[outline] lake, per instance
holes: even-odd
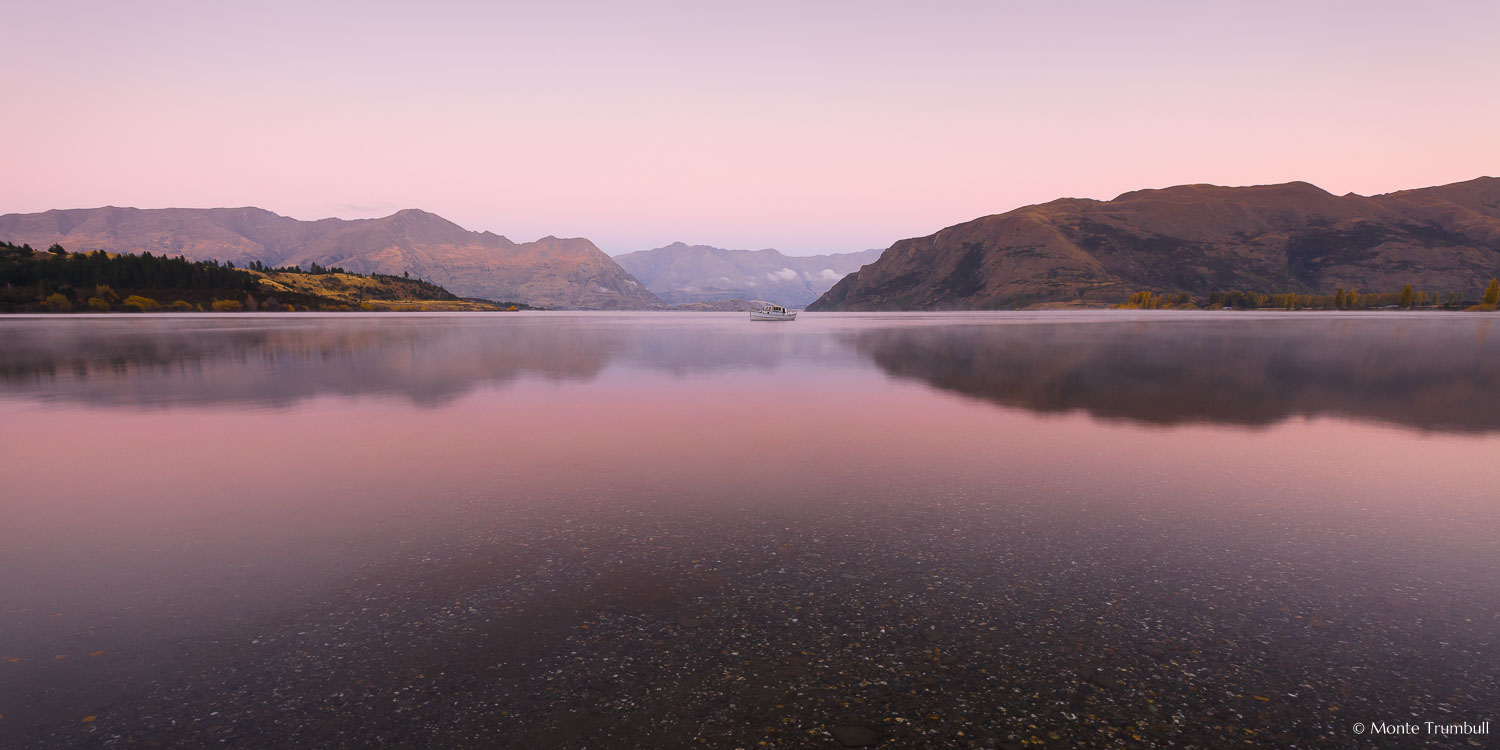
[[[1494,721],[1500,694],[1500,318],[1485,314],[1109,313],[805,314],[793,323],[749,323],[742,314],[594,313],[6,317],[0,320],[0,443],[5,478],[0,530],[0,747],[845,747],[1369,747],[1355,723]],[[1424,737],[1434,745],[1490,746],[1491,737]]]

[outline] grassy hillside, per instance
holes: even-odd
[[[252,269],[242,269],[212,261],[195,261],[150,254],[70,253],[56,244],[46,251],[0,241],[0,312],[183,312],[206,311],[488,311],[521,309],[526,306],[459,298],[443,288],[426,281],[395,276],[351,274],[340,269],[265,268],[256,263]]]

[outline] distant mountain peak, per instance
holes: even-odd
[[[442,218],[437,215],[419,208],[406,208],[397,211],[386,218]]]
[[[1304,180],[1284,183],[1234,187],[1203,183],[1179,185],[1162,188],[1149,188],[1125,192],[1113,199],[1114,203],[1135,201],[1166,197],[1177,199],[1204,199],[1241,198],[1252,195],[1277,195],[1285,197],[1332,196],[1329,192]]]
[[[737,299],[760,299],[798,307],[815,299],[845,274],[878,257],[879,250],[811,256],[787,256],[774,249],[750,250],[731,250],[705,245],[691,245],[679,241],[662,247],[620,255],[614,259],[649,289],[671,304],[728,302]]]

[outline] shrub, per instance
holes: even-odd
[[[54,292],[45,298],[42,303],[47,310],[55,312],[67,312],[72,310],[72,304],[63,294]]]
[[[1129,309],[1161,309],[1163,303],[1169,301],[1163,296],[1159,296],[1150,291],[1141,291],[1131,295],[1126,302],[1117,306],[1118,308]]]
[[[212,309],[217,312],[236,312],[243,309],[243,304],[235,300],[223,300],[215,299],[211,305]]]
[[[190,303],[184,300],[174,300],[170,307],[173,311],[190,311],[194,310],[194,306]]]
[[[100,312],[109,312],[111,309],[111,305],[102,298],[96,296],[88,298],[87,305],[93,310]]]
[[[109,303],[118,303],[120,299],[119,295],[108,285],[99,285],[96,289],[96,296]]]
[[[152,311],[160,309],[161,305],[153,299],[137,295],[129,295],[122,304],[125,308],[140,312]]]

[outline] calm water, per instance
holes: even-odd
[[[864,741],[895,747],[1369,747],[1354,722],[1494,721],[1500,701],[1500,320],[1493,316],[1398,314],[1110,314],[806,315],[793,324],[751,324],[740,315],[596,314],[6,318],[0,321],[0,746],[833,747]],[[1433,746],[1493,746],[1493,736],[1420,738]]]

